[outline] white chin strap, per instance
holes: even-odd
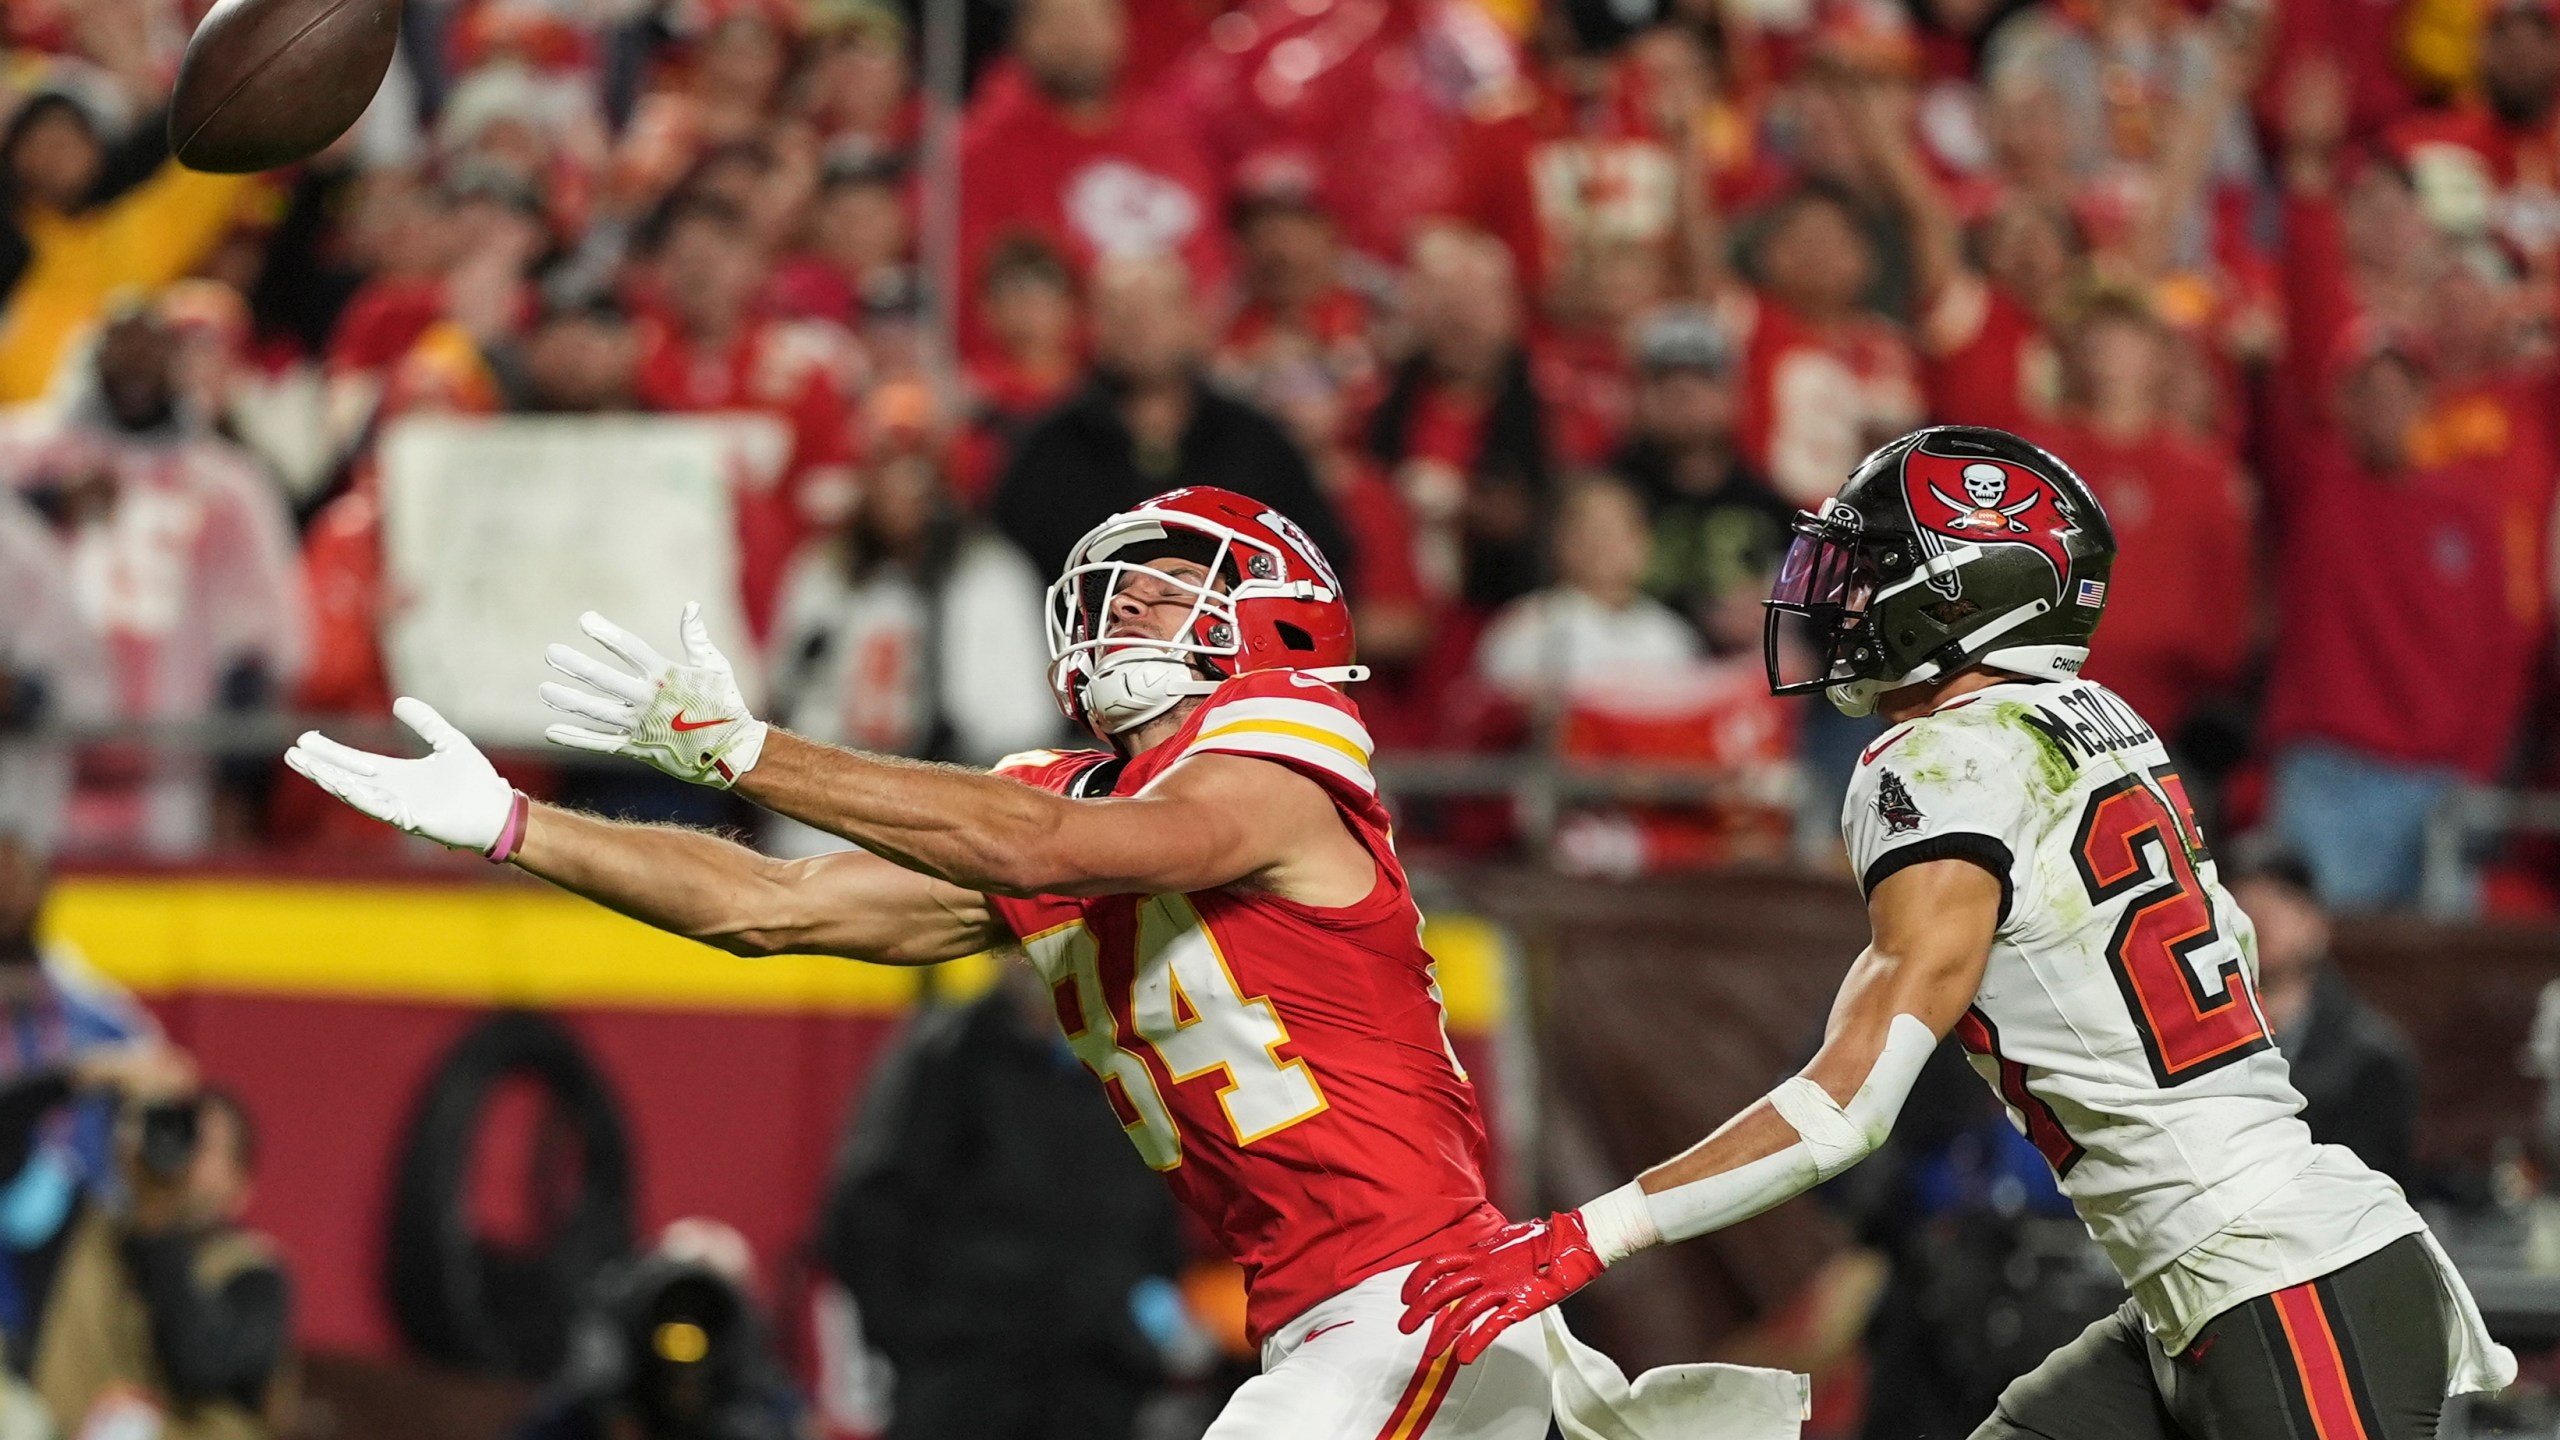
[[[1889,685],[1887,681],[1869,679],[1830,686],[1824,693],[1829,702],[1843,715],[1854,718],[1872,714],[1882,693],[1903,683],[1911,683],[1907,680]]]
[[[1182,659],[1123,648],[1084,686],[1082,698],[1087,711],[1107,735],[1119,735],[1157,719],[1186,697],[1212,693],[1218,683],[1203,679]]]

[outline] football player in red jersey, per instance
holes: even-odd
[[[1349,611],[1334,572],[1293,522],[1246,496],[1200,487],[1157,496],[1086,534],[1050,593],[1051,675],[1064,709],[1112,748],[1014,757],[991,775],[825,748],[759,722],[690,606],[679,660],[590,612],[583,628],[629,669],[554,645],[554,742],[639,759],[855,841],[863,850],[778,862],[703,832],[615,823],[526,801],[461,734],[415,698],[394,709],[433,749],[418,760],[366,754],[308,732],[286,755],[288,765],[356,808],[417,835],[506,861],[647,923],[744,955],[810,952],[913,965],[1017,946],[1051,987],[1068,1044],[1097,1077],[1139,1151],[1243,1267],[1264,1373],[1242,1387],[1210,1434],[1218,1440],[1276,1437],[1537,1440],[1549,1424],[1551,1355],[1565,1364],[1554,1393],[1632,1436],[1688,1434],[1709,1399],[1731,1440],[1795,1436],[1800,1376],[1726,1369],[1643,1395],[1559,1328],[1522,1327],[1463,1367],[1398,1329],[1400,1285],[1417,1257],[1499,1232],[1482,1180],[1483,1131],[1471,1085],[1448,1043],[1430,957],[1370,769],[1370,737],[1338,684],[1357,679]]]

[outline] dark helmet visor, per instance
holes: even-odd
[[[1876,588],[1878,569],[1854,529],[1812,514],[1798,515],[1794,532],[1765,607],[1764,658],[1773,695],[1814,693],[1831,684],[1856,678],[1846,665],[1849,642],[1862,622]]]

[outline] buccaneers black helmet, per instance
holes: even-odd
[[[1767,608],[1764,650],[1773,694],[1824,692],[1845,714],[1868,714],[1882,693],[1980,665],[2031,675],[2077,674],[2104,607],[2116,543],[2102,507],[2084,481],[2054,455],[2008,432],[1987,427],[1947,426],[1920,430],[1874,452],[1862,462],[1839,493],[1812,512],[1799,514]]]

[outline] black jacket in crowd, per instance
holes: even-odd
[[[1130,1293],[1144,1277],[1176,1275],[1183,1258],[1175,1212],[1164,1182],[1139,1159],[1102,1090],[1051,1027],[1036,1032],[1019,1019],[1015,1002],[1001,988],[966,1006],[925,1012],[875,1072],[829,1193],[820,1242],[825,1262],[859,1302],[865,1333],[896,1365],[902,1381],[922,1370],[1007,1357],[1053,1364],[1069,1356],[1152,1382],[1160,1361],[1131,1316]]]
[[[2306,1099],[2301,1116],[2317,1143],[2345,1145],[2369,1166],[2406,1186],[2411,1183],[2420,1098],[2419,1067],[2411,1042],[2395,1023],[2364,1001],[2332,966],[2323,965],[2315,976],[2309,1005],[2297,1023],[2277,1039],[2289,1065],[2293,1084]]]
[[[1152,472],[1141,468],[1134,441],[1118,410],[1123,387],[1108,374],[1098,374],[1073,396],[1028,427],[996,488],[991,512],[997,527],[1047,575],[1060,574],[1074,542],[1107,516],[1163,491],[1184,486],[1219,486],[1266,502],[1302,528],[1340,573],[1347,572],[1353,557],[1304,455],[1275,420],[1203,379],[1195,379],[1192,416],[1170,468]]]
[[[1646,583],[1649,592],[1692,618],[1702,620],[1738,586],[1764,594],[1784,554],[1796,506],[1779,495],[1762,477],[1735,464],[1717,487],[1702,492],[1685,488],[1675,477],[1672,456],[1640,436],[1619,451],[1611,469],[1643,497],[1651,521],[1653,556]]]

